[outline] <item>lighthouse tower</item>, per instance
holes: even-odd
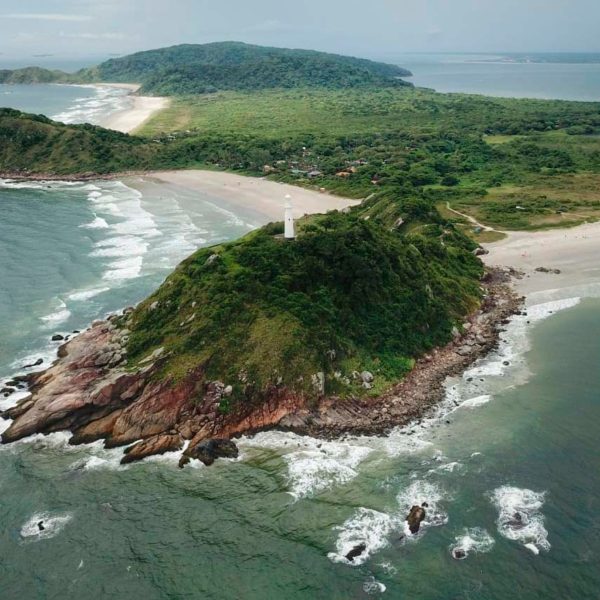
[[[284,238],[291,240],[295,239],[295,230],[294,223],[293,212],[290,195],[286,195],[285,198],[286,202],[285,205],[284,228]]]

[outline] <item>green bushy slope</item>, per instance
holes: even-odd
[[[66,125],[54,122],[43,116],[28,115],[12,109],[0,109],[0,172],[9,173],[38,173],[51,174],[96,173],[100,174],[131,169],[140,169],[151,165],[156,154],[157,147],[143,139],[89,125]]]
[[[27,67],[14,70],[0,70],[0,83],[7,84],[53,83],[67,83],[72,80],[72,76],[64,72],[57,70],[50,70],[38,67]]]
[[[360,207],[348,214],[334,213],[309,218],[301,224],[298,238],[292,242],[281,239],[282,224],[272,224],[233,243],[200,250],[181,264],[156,293],[139,306],[130,318],[130,361],[134,362],[162,346],[166,357],[165,372],[178,378],[203,369],[207,380],[221,380],[234,386],[233,400],[248,401],[260,398],[276,385],[308,395],[316,393],[313,374],[325,372],[325,392],[344,395],[367,393],[351,376],[353,371],[370,370],[377,374],[377,387],[368,393],[379,392],[411,369],[412,359],[450,339],[453,324],[478,304],[481,265],[471,252],[473,245],[450,227],[434,223],[414,235],[389,230],[364,218]]]

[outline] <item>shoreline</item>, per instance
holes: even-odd
[[[512,315],[518,313],[523,301],[507,284],[511,275],[501,271],[491,271],[483,283],[488,295],[480,309],[465,319],[464,332],[444,347],[435,349],[420,359],[411,373],[387,393],[376,398],[344,399],[323,396],[315,409],[310,401],[281,389],[276,391],[259,407],[243,406],[229,414],[219,414],[213,409],[225,385],[218,382],[209,383],[201,399],[191,405],[189,399],[198,394],[196,372],[176,383],[154,379],[163,364],[159,355],[132,372],[125,367],[128,340],[127,315],[134,309],[128,308],[123,311],[125,322],[117,325],[116,314],[103,321],[96,321],[87,330],[59,347],[57,360],[46,370],[14,377],[12,384],[28,384],[17,404],[2,413],[2,417],[12,421],[2,434],[2,443],[11,443],[34,434],[67,431],[72,433],[71,444],[85,444],[104,439],[105,448],[124,447],[121,463],[125,464],[167,452],[182,451],[180,467],[198,456],[199,449],[212,440],[236,438],[269,430],[289,431],[324,439],[338,438],[344,435],[388,435],[394,428],[404,426],[426,416],[431,408],[444,399],[446,378],[463,372],[477,360],[496,348],[504,325]]]
[[[88,173],[73,175],[11,173],[0,172],[0,179],[19,181],[34,181],[38,182],[53,181],[79,182],[86,183],[96,180],[119,180],[133,188],[142,189],[145,182],[168,185],[172,185],[208,195],[214,200],[220,200],[231,206],[250,209],[271,220],[281,220],[283,216],[283,207],[284,199],[287,194],[291,195],[295,219],[305,215],[343,209],[361,204],[362,200],[346,198],[317,190],[277,182],[266,178],[221,171],[194,169],[192,170],[136,171],[118,173],[100,174]]]
[[[333,210],[342,210],[348,207],[358,205],[363,201],[345,198],[328,193],[274,181],[265,178],[242,175],[229,172],[194,169],[195,170],[176,170],[147,172],[142,175],[142,184],[144,179],[153,182],[174,185],[188,190],[205,194],[234,206],[252,210],[271,220],[279,221],[283,219],[283,209],[285,196],[290,194],[295,219],[310,214],[324,213]],[[135,188],[136,182],[124,181]]]
[[[208,393],[209,404],[194,409],[195,428],[177,418],[166,423],[162,432],[145,435],[143,429],[148,415],[141,406],[136,413],[137,397],[133,401],[133,415],[127,419],[129,430],[114,433],[112,427],[130,407],[121,400],[122,386],[114,384],[124,379],[127,389],[142,389],[142,401],[148,387],[152,396],[168,404],[188,396],[193,386],[190,380],[173,389],[165,385],[149,385],[156,369],[160,369],[160,359],[144,367],[143,374],[119,371],[119,362],[126,353],[122,333],[114,324],[115,314],[104,321],[94,322],[91,327],[58,349],[58,357],[48,369],[13,378],[21,385],[26,381],[28,389],[16,389],[20,401],[2,414],[3,418],[18,419],[27,413],[41,397],[56,403],[53,388],[69,389],[76,392],[67,396],[79,398],[76,383],[80,364],[106,360],[107,348],[117,348],[115,357],[109,355],[109,370],[98,369],[93,382],[105,402],[96,416],[80,413],[81,405],[77,399],[73,412],[55,422],[43,424],[22,435],[2,437],[6,444],[31,434],[67,430],[74,434],[73,443],[82,444],[104,439],[107,448],[123,446],[123,464],[166,452],[182,451],[182,465],[194,454],[194,449],[211,439],[250,436],[269,430],[290,432],[322,439],[342,439],[346,436],[366,435],[380,437],[389,435],[392,430],[419,422],[447,397],[446,383],[449,377],[459,376],[497,349],[501,335],[513,315],[527,314],[521,311],[523,306],[544,302],[535,295],[552,292],[563,298],[571,296],[573,278],[584,276],[586,270],[556,274],[531,270],[531,265],[560,254],[564,264],[577,264],[577,252],[580,244],[600,243],[589,235],[600,223],[569,230],[542,232],[543,245],[537,233],[518,232],[501,241],[486,245],[490,253],[484,257],[487,263],[497,263],[526,247],[539,248],[533,257],[525,253],[517,263],[519,267],[528,266],[529,272],[516,270],[508,266],[489,268],[484,284],[487,297],[481,308],[465,320],[463,333],[446,346],[435,349],[420,359],[407,377],[382,396],[342,401],[332,397],[324,397],[315,409],[296,397],[279,393],[256,410],[251,409],[225,417],[211,411],[215,396]],[[571,252],[561,256],[564,244],[573,246]],[[551,283],[568,285],[550,288]],[[108,388],[113,399],[106,398]]]
[[[497,265],[485,282],[488,296],[481,309],[465,320],[464,333],[445,347],[435,349],[420,359],[406,378],[382,396],[341,401],[325,396],[315,409],[299,398],[279,393],[257,410],[242,407],[241,412],[226,417],[213,414],[212,405],[194,411],[194,425],[170,414],[162,431],[145,432],[144,427],[149,414],[156,427],[156,414],[135,406],[140,396],[143,401],[146,390],[161,403],[181,402],[179,408],[190,416],[185,400],[193,389],[193,380],[184,381],[181,389],[152,384],[153,363],[143,374],[119,370],[126,351],[122,333],[114,325],[115,316],[95,324],[59,348],[58,357],[48,369],[12,379],[31,384],[27,394],[21,390],[20,401],[1,416],[20,421],[41,398],[41,405],[63,402],[52,389],[70,389],[68,396],[77,403],[70,408],[61,405],[62,418],[49,422],[29,419],[32,429],[3,438],[8,442],[36,433],[68,430],[74,433],[74,443],[86,443],[100,439],[107,440],[107,447],[127,446],[122,461],[131,462],[165,452],[180,451],[189,443],[191,453],[199,443],[217,437],[233,438],[269,430],[287,431],[327,439],[351,435],[385,436],[394,428],[405,426],[424,417],[446,397],[446,378],[463,373],[477,361],[497,348],[500,335],[512,315],[519,314],[523,303],[530,304],[575,295],[588,295],[595,285],[600,295],[600,222],[569,229],[534,232],[509,232],[506,239],[484,245],[489,253],[482,258],[489,265]],[[132,186],[148,181],[186,187],[236,205],[254,209],[268,217],[280,219],[284,195],[289,191],[303,198],[295,207],[297,213],[324,211],[358,202],[272,181],[225,172],[192,170],[127,174],[141,177],[141,182],[126,182]],[[77,388],[77,374],[83,364],[94,364],[101,362],[93,380],[105,403],[97,413],[98,398],[92,397],[89,390]],[[129,429],[113,430],[115,423],[132,408],[135,417],[126,419]],[[134,388],[138,390],[132,399],[123,400],[122,395]],[[89,403],[82,414],[80,400],[87,395]],[[116,376],[126,388],[114,386]],[[107,177],[124,179],[122,174]]]
[[[481,244],[489,252],[481,257],[486,265],[514,269],[523,274],[514,282],[515,290],[527,297],[527,304],[534,304],[576,296],[600,296],[600,221],[563,229],[557,229],[533,232],[507,231],[504,239],[495,242]]]
[[[118,83],[97,83],[93,87],[106,87],[129,90],[128,96],[132,102],[132,106],[126,109],[115,112],[102,119],[98,124],[105,128],[130,134],[140,127],[159,111],[169,106],[171,99],[167,97],[162,97],[140,96],[135,93],[142,87],[138,84]]]

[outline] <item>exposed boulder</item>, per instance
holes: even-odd
[[[32,368],[40,365],[44,362],[43,358],[38,358],[34,363],[23,365],[22,369],[23,368]]]
[[[372,383],[374,379],[374,375],[370,372],[368,371],[364,371],[360,373],[360,377],[363,383],[368,383],[368,384]]]
[[[205,440],[194,446],[187,449],[180,463],[180,468],[189,462],[190,458],[198,459],[207,466],[211,465],[219,458],[237,458],[239,454],[239,450],[233,441],[226,439],[211,439]]]
[[[118,409],[101,418],[96,419],[74,431],[72,436],[69,441],[69,444],[74,445],[89,443],[109,437],[117,420],[122,413],[122,409]]]
[[[138,461],[153,455],[160,455],[169,452],[180,450],[183,446],[183,439],[177,434],[160,434],[139,442],[125,449],[125,454],[121,460],[121,464],[126,464]]]
[[[426,512],[424,507],[415,505],[411,509],[406,519],[411,533],[414,534],[418,533],[422,522],[426,516]]]
[[[314,389],[317,394],[321,396],[325,393],[325,372],[317,372],[311,376],[311,382]]]
[[[66,338],[60,334],[55,334],[51,336],[51,341],[62,341]]]
[[[354,547],[347,553],[345,557],[348,561],[352,562],[353,560],[361,555],[365,552],[366,548],[366,544],[364,543],[360,543]]]

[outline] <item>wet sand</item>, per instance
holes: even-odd
[[[167,107],[170,103],[170,99],[165,97],[156,97],[140,96],[132,95],[141,87],[137,84],[132,84],[110,83],[101,85],[130,90],[132,105],[128,109],[116,112],[106,118],[101,124],[105,128],[111,129],[125,133],[130,133],[137,129],[148,120],[157,112]]]
[[[360,200],[347,199],[321,192],[281,183],[261,178],[243,176],[226,172],[198,170],[186,170],[182,171],[149,172],[144,177],[151,180],[179,186],[224,200],[227,204],[247,208],[264,216],[270,220],[283,220],[285,196],[290,195],[296,219],[306,214],[323,213],[332,210],[340,210],[346,207],[360,204]]]
[[[574,228],[535,232],[508,232],[507,237],[500,241],[483,245],[490,253],[482,258],[488,264],[514,268],[524,273],[523,278],[514,282],[519,292],[526,295],[529,303],[565,298],[571,296],[595,296],[600,294],[600,222],[582,225]],[[548,272],[535,271],[540,267],[552,271]],[[551,272],[557,269],[560,273]]]

